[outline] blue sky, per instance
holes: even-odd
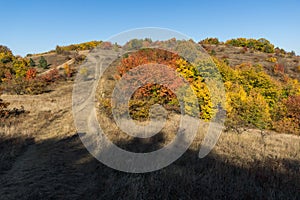
[[[81,1],[73,0],[29,1],[6,0],[0,2],[1,7],[0,18],[0,44],[8,46],[16,54],[25,55],[28,53],[35,53],[47,51],[55,48],[56,45],[64,45],[83,42],[93,40],[105,40],[111,36],[130,29],[145,27],[159,27],[172,29],[183,33],[198,41],[207,37],[217,37],[221,40],[225,40],[238,37],[255,38],[259,38],[263,37],[269,40],[276,45],[289,51],[293,50],[300,55],[300,1],[279,1],[275,0],[262,2],[257,0],[247,1],[230,0],[226,1],[177,1],[173,0],[131,1],[115,1],[111,0],[107,1],[93,1],[87,0]]]

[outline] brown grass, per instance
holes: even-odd
[[[22,106],[31,113],[1,126],[0,159],[0,199],[209,199],[300,199],[300,137],[296,136],[269,132],[262,133],[258,130],[248,130],[241,134],[229,133],[223,133],[213,151],[203,159],[198,158],[199,147],[204,135],[206,124],[202,124],[199,133],[188,151],[179,159],[169,166],[159,171],[143,174],[132,174],[116,171],[100,163],[87,152],[76,133],[73,123],[71,104],[72,83],[68,83],[56,90],[46,94],[34,96],[0,96],[5,100],[11,102],[11,107],[18,107]],[[168,124],[158,136],[145,140],[132,138],[121,133],[116,127],[109,117],[102,114],[100,118],[111,140],[122,148],[138,152],[145,152],[154,150],[163,146],[175,136],[174,131],[177,126],[173,124],[178,115],[171,115]]]

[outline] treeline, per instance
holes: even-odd
[[[275,53],[288,54],[295,55],[295,51],[287,52],[284,49],[276,47],[268,40],[264,38],[256,39],[239,38],[227,40],[226,42],[219,41],[219,39],[217,38],[207,38],[203,40],[202,40],[198,43],[202,44],[217,45],[225,45],[238,47],[242,47],[251,49],[259,51],[266,53]]]
[[[90,50],[96,47],[102,43],[102,41],[89,41],[91,42],[86,42],[78,44],[73,44],[65,46],[61,46],[57,45],[55,51],[56,53],[60,54],[64,52],[73,51],[75,51]]]

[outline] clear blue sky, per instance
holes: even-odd
[[[129,29],[145,27],[161,27],[176,30],[189,36],[196,41],[208,37],[217,37],[221,40],[225,40],[238,37],[257,38],[263,37],[269,40],[276,45],[289,51],[293,50],[300,55],[300,1],[283,1],[273,0],[262,2],[258,0],[244,1],[240,0],[216,1],[193,1],[157,0],[141,1],[116,1],[110,0],[98,1],[82,0],[84,1],[70,0],[48,0],[30,1],[4,0],[0,2],[1,7],[0,16],[0,44],[8,46],[16,54],[25,55],[28,53],[34,53],[47,51],[55,48],[56,45],[64,45],[93,40],[104,40],[115,34]]]

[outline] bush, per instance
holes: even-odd
[[[238,84],[234,84],[231,82],[226,82],[225,85],[227,89],[227,96],[226,107],[227,115],[226,126],[230,128],[234,128],[235,129],[239,127],[255,127],[263,129],[270,127],[271,123],[271,118],[269,105],[261,94],[255,91],[251,91],[249,96],[243,88],[243,87]]]
[[[275,63],[277,62],[277,58],[275,57],[270,57],[266,58],[266,61],[270,62]]]
[[[18,58],[13,61],[13,66],[14,74],[16,75],[16,79],[17,78],[25,77],[26,73],[29,68],[28,69],[28,64],[27,60],[20,58]]]
[[[35,67],[36,65],[35,61],[31,58],[30,57],[29,64],[30,67]]]
[[[57,54],[63,54],[64,53],[64,49],[61,47],[57,45],[55,51]]]
[[[238,47],[246,47],[252,49],[253,49],[267,53],[274,53],[275,49],[274,50],[274,45],[272,44],[267,40],[263,38],[257,39],[259,40],[254,39],[239,38],[235,39],[228,40],[224,43],[227,45],[230,45]]]
[[[38,67],[45,69],[49,68],[48,67],[48,64],[46,59],[42,56],[40,58]]]
[[[61,77],[58,70],[57,69],[53,69],[51,70],[47,73],[39,77],[39,79],[40,79],[48,83],[52,83],[60,79]]]
[[[275,73],[279,73],[283,74],[284,72],[284,65],[280,63],[276,63],[274,66],[273,70]]]
[[[0,118],[4,117],[9,114],[8,113],[7,107],[8,107],[10,103],[6,102],[4,102],[1,98],[0,101]]]
[[[96,47],[102,43],[102,41],[89,41],[91,42],[87,42],[78,44],[73,44],[66,46],[58,46],[57,44],[55,51],[57,54],[61,54],[65,52],[73,51],[90,50]]]
[[[127,55],[121,59],[120,63],[117,67],[118,73],[115,77],[119,79],[130,70],[140,65],[152,63],[157,63],[166,65],[175,70],[186,80],[189,82],[198,98],[199,107],[202,119],[209,120],[213,114],[213,107],[208,90],[204,82],[203,78],[201,78],[200,73],[195,67],[178,55],[161,49],[153,49],[143,49]],[[147,116],[147,110],[150,105],[157,103],[164,105],[168,105],[167,108],[171,108],[177,111],[179,105],[175,94],[163,86],[155,84],[146,84],[146,85],[137,90],[133,95],[133,101],[131,114],[135,116],[141,116],[141,118]],[[187,114],[194,115],[193,109],[195,105],[193,103],[184,105],[185,110]],[[180,84],[178,81],[174,81],[168,86],[180,93]],[[186,94],[185,97],[186,102],[195,102],[191,94]],[[205,69],[210,70],[208,63],[203,63],[203,76],[206,72]],[[149,68],[149,73],[156,73],[154,69]],[[135,76],[133,76],[131,81],[138,81]],[[146,105],[146,110],[139,107],[141,105]],[[184,45],[178,45],[178,48],[185,48]],[[141,103],[141,101],[150,102],[150,104]],[[139,77],[142,81],[145,77]],[[165,76],[170,77],[167,73]],[[166,73],[170,72],[167,69]]]
[[[279,132],[291,133],[292,134],[300,135],[300,95],[295,95],[297,96],[291,96],[286,99],[284,99],[276,111],[276,116],[275,120],[276,120],[273,125],[275,130]]]
[[[202,44],[210,44],[217,45],[221,44],[218,38],[207,38],[205,39],[200,41],[199,43]]]

